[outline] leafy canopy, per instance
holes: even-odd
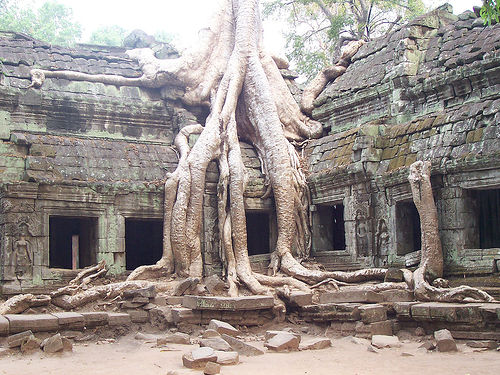
[[[73,19],[73,14],[72,9],[61,4],[55,1],[46,1],[39,9],[33,9],[20,7],[15,1],[9,0],[0,0],[0,30],[21,32],[50,43],[62,45],[72,45],[81,37],[82,31],[81,25]]]
[[[500,2],[497,0],[483,0],[483,6],[481,7],[480,14],[483,19],[489,26],[493,23],[491,22],[496,22],[496,23],[500,22]]]
[[[335,57],[339,55],[341,46],[347,41],[363,39],[368,40],[388,32],[395,26],[422,14],[425,10],[422,0],[265,0],[264,5],[264,15],[285,20],[289,26],[285,34],[287,57],[295,63],[297,71],[311,78],[325,66],[330,64]]]

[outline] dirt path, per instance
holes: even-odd
[[[500,351],[474,352],[463,344],[459,344],[460,351],[456,353],[427,352],[417,347],[421,344],[414,342],[405,342],[401,348],[383,349],[377,353],[369,352],[365,342],[356,343],[352,338],[332,339],[333,347],[325,350],[285,353],[270,353],[257,357],[241,357],[240,365],[223,367],[220,374],[227,375],[273,374],[286,375],[309,374],[314,375],[379,375],[403,373],[409,375],[414,374],[465,375],[500,374]],[[168,371],[173,370],[179,375],[188,374],[201,374],[202,372],[183,368],[181,359],[182,355],[196,346],[192,346],[170,344],[168,352],[155,347],[154,343],[135,340],[132,333],[112,343],[97,344],[93,342],[85,344],[75,344],[73,352],[56,355],[47,355],[41,352],[25,356],[18,354],[0,359],[0,375],[38,375],[61,374],[123,375],[128,374],[151,375],[166,375]]]

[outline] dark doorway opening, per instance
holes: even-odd
[[[346,250],[344,211],[344,207],[341,203],[334,205],[323,205],[317,206],[317,210],[315,224],[313,230],[313,235],[314,251],[318,252],[323,251],[342,250]]]
[[[132,270],[143,265],[151,265],[156,263],[162,257],[163,249],[163,221],[150,219],[125,219],[125,242],[126,264],[126,270]]]
[[[87,217],[75,217],[51,216],[49,219],[49,267],[53,268],[72,269],[83,268],[92,265],[96,263],[97,233],[97,218]]]
[[[270,251],[270,223],[269,214],[266,212],[246,212],[246,220],[248,255],[268,254]]]
[[[481,249],[494,248],[500,248],[500,189],[491,189],[489,190],[479,190],[476,192],[479,209],[479,243]]]
[[[404,255],[421,249],[421,237],[420,218],[416,207],[413,202],[400,202],[396,204],[396,225],[397,231],[396,235],[397,241],[397,255]]]

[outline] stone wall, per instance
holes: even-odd
[[[361,48],[344,75],[328,86],[316,101],[313,116],[322,122],[330,135],[310,143],[308,149],[312,197],[314,205],[326,205],[343,202],[345,209],[346,248],[354,267],[359,263],[374,265],[415,266],[419,260],[418,243],[408,243],[410,237],[418,238],[416,219],[411,207],[411,191],[407,182],[408,168],[415,160],[430,160],[432,164],[432,181],[436,195],[447,273],[489,273],[497,271],[500,257],[500,244],[493,248],[480,248],[480,214],[478,204],[484,191],[496,192],[500,184],[500,25],[486,27],[471,11],[455,17],[444,7],[423,16],[385,37],[368,43]],[[359,224],[364,225],[370,247],[367,251],[351,238],[359,238]],[[371,220],[357,219],[352,204],[364,207]],[[330,251],[330,263],[346,258]],[[364,192],[365,198],[357,199],[359,190]],[[408,248],[414,249],[406,254]]]

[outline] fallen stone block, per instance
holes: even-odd
[[[220,334],[226,334],[234,337],[235,336],[239,335],[241,332],[228,323],[219,320],[213,319],[212,319],[208,325],[208,329],[210,329],[214,330]]]
[[[301,350],[317,350],[324,349],[330,347],[331,347],[332,344],[330,339],[326,338],[322,338],[318,337],[319,338],[314,338],[301,342],[298,349]]]
[[[365,305],[358,308],[360,313],[361,319],[364,323],[371,323],[376,322],[383,321],[387,320],[387,316],[386,309],[384,306],[377,304],[371,305]]]
[[[493,349],[491,350],[497,349],[498,345],[497,341],[491,340],[470,340],[466,342],[466,345],[472,348],[478,348]]]
[[[213,329],[208,329],[202,333],[202,338],[208,338],[219,337],[220,335],[220,333]]]
[[[43,349],[44,352],[49,353],[55,353],[63,350],[64,346],[61,335],[59,333],[55,335],[50,337],[43,341],[41,345]]]
[[[24,353],[28,353],[40,349],[41,340],[37,338],[33,335],[29,336],[30,337],[25,338],[21,344],[21,352]]]
[[[83,315],[78,313],[72,312],[59,312],[55,313],[50,314],[57,318],[59,326],[61,330],[83,330],[85,326],[85,319]]]
[[[215,351],[216,357],[217,355],[217,360],[216,362],[221,365],[235,365],[239,363],[239,353],[235,351],[227,351],[229,352],[221,351]]]
[[[57,331],[59,327],[58,320],[55,316],[48,314],[32,314],[28,315],[16,314],[5,315],[9,322],[9,332],[14,333],[23,332],[27,330],[31,330],[33,332],[38,332]]]
[[[183,299],[182,306],[188,308],[195,310],[228,310],[232,311],[241,310],[253,310],[272,309],[274,306],[274,301],[272,296],[253,296],[231,297],[200,296],[187,295]]]
[[[377,335],[373,335],[372,337],[371,344],[376,347],[378,348],[393,347],[398,347],[402,346],[397,336]]]
[[[436,341],[436,344],[438,351],[443,352],[458,351],[456,343],[451,334],[449,330],[445,329],[441,329],[443,330],[435,331],[434,333],[434,337]]]
[[[215,375],[220,373],[221,369],[221,368],[220,364],[213,362],[207,362],[203,371],[204,374],[207,375]]]
[[[108,324],[108,313],[104,312],[82,312],[81,315],[83,315],[85,322],[85,327],[89,328],[106,325]]]
[[[197,278],[193,278],[189,277],[179,282],[176,286],[172,294],[175,296],[181,296],[188,291],[191,290],[196,287],[200,280]]]
[[[73,351],[73,344],[71,340],[65,337],[62,337],[63,349],[63,351]]]
[[[0,336],[7,336],[9,333],[9,322],[4,316],[0,315]]]
[[[213,337],[215,338],[201,339],[200,342],[200,347],[209,347],[215,350],[216,351],[231,351],[232,349],[230,345],[223,339],[220,337]]]
[[[168,343],[181,344],[186,345],[190,345],[191,343],[191,339],[189,335],[185,333],[181,332],[176,332],[174,333],[158,339],[157,340],[157,344],[160,345],[164,345]]]
[[[394,289],[392,290],[388,290],[380,292],[381,296],[382,295],[385,302],[410,302],[415,301],[414,293],[406,290],[402,290]]]
[[[383,302],[383,297],[381,294],[370,291],[350,290],[341,290],[333,292],[326,293],[320,294],[320,304],[339,303],[376,303]]]
[[[218,359],[213,349],[206,347],[202,348],[199,348],[192,350],[192,353],[184,354],[182,358],[184,366],[191,369],[203,369],[208,362],[214,362]]]
[[[264,346],[271,350],[279,352],[288,351],[295,351],[299,349],[300,339],[296,336],[292,334],[285,332],[280,332],[265,343]]]
[[[263,355],[264,351],[260,349],[243,341],[233,337],[226,334],[222,334],[221,336],[232,348],[234,350],[240,354],[240,355],[251,356]]]
[[[129,314],[125,313],[110,313],[112,312],[108,313],[108,325],[111,326],[128,326],[132,323],[131,318]]]

